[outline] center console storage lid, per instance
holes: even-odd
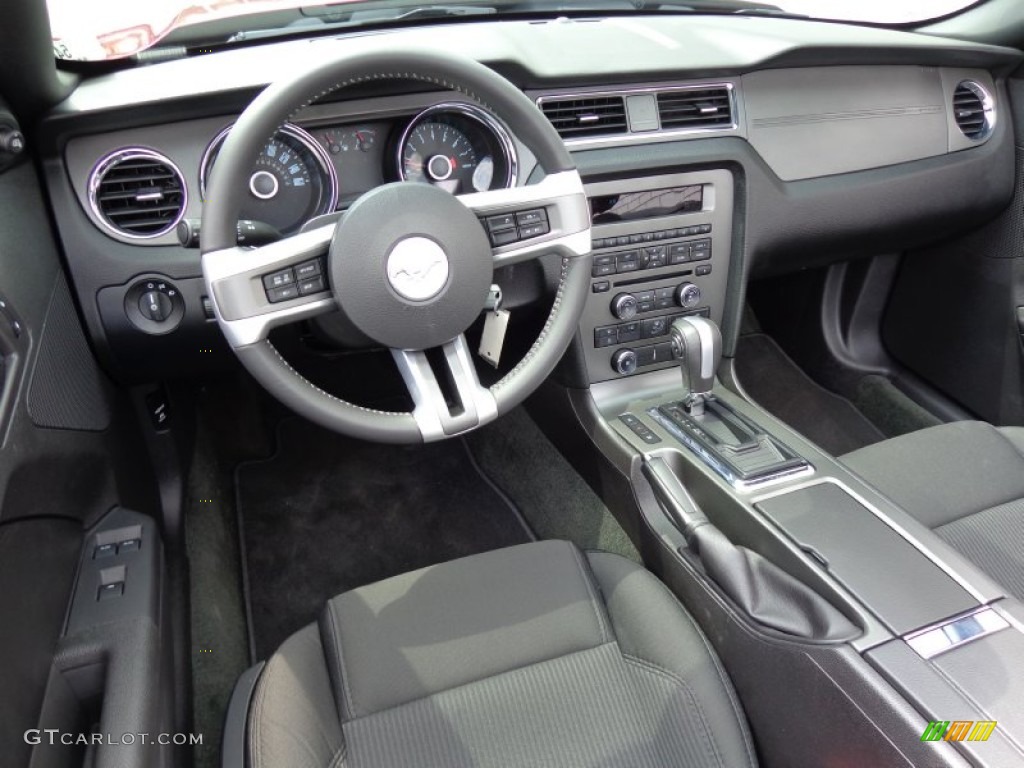
[[[898,636],[975,608],[978,602],[934,561],[837,483],[823,481],[759,501],[756,506],[800,546],[818,559],[828,571]]]

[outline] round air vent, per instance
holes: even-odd
[[[184,179],[179,169],[165,156],[148,149],[133,147],[119,150],[107,156],[94,168],[89,181],[89,199],[94,213],[100,222],[115,233],[125,237],[139,239],[155,238],[172,231],[185,212],[187,193]]]
[[[967,137],[973,140],[981,140],[986,138],[991,134],[995,119],[994,103],[990,94],[982,85],[973,81],[961,81],[954,91],[953,102],[954,118],[961,132]]]

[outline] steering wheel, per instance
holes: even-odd
[[[573,337],[589,290],[591,237],[589,210],[582,182],[560,137],[536,106],[509,81],[477,62],[447,54],[391,51],[340,56],[266,88],[239,117],[219,152],[202,214],[202,271],[222,331],[242,364],[272,395],[308,419],[330,429],[364,439],[392,443],[428,442],[461,434],[488,423],[520,403],[550,374]],[[254,160],[271,136],[304,107],[328,93],[360,83],[391,79],[417,80],[461,93],[497,114],[534,153],[545,175],[539,182],[526,186],[455,196],[428,184],[391,182],[360,196],[339,221],[255,249],[237,247],[237,224]],[[412,413],[374,410],[343,401],[323,390],[294,370],[267,338],[271,328],[339,309],[365,336],[390,349],[415,404]],[[496,268],[553,253],[561,255],[561,273],[552,309],[539,336],[522,360],[492,387],[484,388],[478,379],[464,333],[483,311]],[[482,218],[537,209],[547,212],[548,234],[492,248]],[[270,274],[302,266],[326,279],[321,291],[271,303],[264,280]],[[424,350],[438,348],[460,402],[451,409]]]

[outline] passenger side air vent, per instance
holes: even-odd
[[[89,199],[94,213],[100,222],[117,234],[131,238],[154,238],[172,231],[185,212],[187,193],[184,179],[179,169],[167,158],[151,150],[140,148],[125,148],[113,153],[102,160],[92,172],[89,182]]]
[[[622,134],[627,132],[627,123],[623,96],[596,96],[594,97],[582,97],[543,99],[540,102],[541,109],[563,139],[570,139],[604,135]]]
[[[710,128],[729,127],[733,125],[732,102],[730,88],[722,86],[686,89],[661,92],[657,98],[661,129]]]
[[[987,90],[977,82],[971,81],[963,81],[954,90],[953,101],[954,119],[962,133],[967,137],[973,140],[981,140],[987,138],[991,133],[994,123],[994,109],[992,99]]]

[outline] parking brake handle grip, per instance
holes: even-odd
[[[795,638],[831,642],[843,642],[859,635],[861,631],[830,603],[815,591],[756,552],[734,544],[708,519],[664,460],[656,457],[645,460],[642,470],[652,487],[660,505],[686,539],[688,549],[698,557],[708,577],[754,622]]]

